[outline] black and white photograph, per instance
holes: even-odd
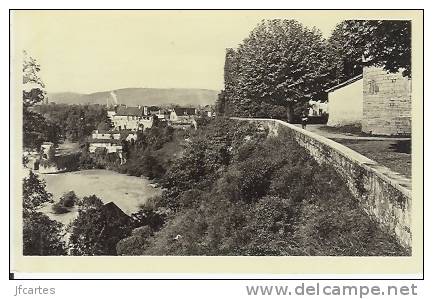
[[[11,51],[12,109],[18,123],[17,185],[19,197],[12,200],[12,215],[18,215],[15,243],[23,257],[119,256],[124,257],[138,256],[319,257],[412,257],[414,252],[413,220],[413,206],[422,204],[422,197],[413,197],[412,177],[422,178],[413,165],[414,127],[413,107],[422,105],[422,95],[414,93],[414,62],[413,45],[414,27],[411,18],[365,17],[343,11],[260,11],[32,10],[11,11]]]

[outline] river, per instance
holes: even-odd
[[[40,178],[44,179],[46,183],[46,189],[53,194],[54,201],[57,202],[62,195],[67,192],[72,191],[81,199],[85,196],[95,195],[105,203],[113,202],[129,216],[140,209],[140,205],[146,202],[148,198],[161,194],[162,189],[152,187],[149,180],[123,174],[108,170],[99,170],[86,170],[54,174],[39,174]],[[66,225],[76,217],[78,212],[76,208],[70,212],[63,214],[53,214],[51,210],[51,205],[45,207],[41,210],[52,219],[61,222]]]

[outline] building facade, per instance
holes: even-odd
[[[147,128],[151,128],[153,124],[153,116],[147,114],[147,107],[140,106],[136,107],[118,106],[115,109],[115,113],[110,112],[108,115],[112,121],[115,130],[133,130],[131,131],[143,130]]]
[[[365,67],[363,71],[363,108],[362,131],[368,134],[377,135],[385,135],[408,136],[411,134],[411,79],[402,76],[402,72],[393,73],[389,73],[383,69],[378,67]]]
[[[175,122],[188,122],[193,120],[194,119],[195,119],[197,112],[195,108],[174,108],[170,113],[170,121]]]
[[[362,74],[326,90],[328,93],[328,106],[327,108],[329,116],[327,124],[329,126],[336,126],[334,127],[349,125],[358,125],[361,123],[363,116],[363,77]]]

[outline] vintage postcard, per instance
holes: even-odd
[[[11,273],[82,273],[89,272],[134,273],[227,273],[395,275],[419,277],[423,271],[423,12],[419,10],[338,10],[235,10],[12,10],[10,14],[11,118]]]

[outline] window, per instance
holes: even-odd
[[[376,82],[375,80],[371,80],[368,82],[369,86],[369,94],[375,94],[379,93],[379,86]]]

